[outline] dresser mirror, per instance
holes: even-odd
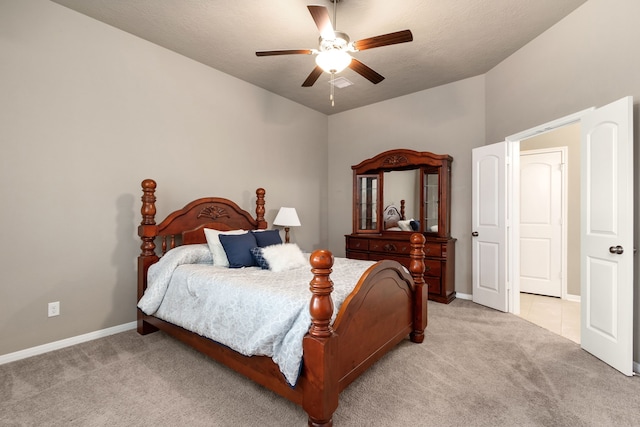
[[[401,170],[387,171],[383,173],[383,192],[384,196],[383,213],[389,207],[396,207],[400,211],[404,205],[403,219],[412,220],[410,219],[420,220],[420,193],[421,189],[420,178],[420,169],[413,169],[411,170]]]

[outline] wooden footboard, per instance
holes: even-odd
[[[301,375],[295,388],[290,387],[276,364],[268,357],[260,356],[246,357],[218,343],[138,310],[138,333],[145,334],[160,329],[181,341],[301,406],[307,412],[309,426],[332,426],[332,417],[338,405],[339,393],[350,383],[395,345],[409,335],[414,342],[423,342],[427,320],[427,291],[423,291],[424,255],[423,250],[425,239],[422,234],[416,233],[411,236],[411,255],[410,274],[396,261],[381,261],[369,268],[358,281],[353,292],[346,298],[332,325],[331,320],[334,310],[331,294],[333,287],[330,277],[333,260],[332,252],[317,249],[310,257],[312,277],[309,308],[312,324],[303,341],[303,366]],[[199,199],[171,214],[157,226],[155,222],[155,181],[145,180],[142,184],[143,191],[142,222],[138,230],[142,240],[141,253],[138,259],[138,300],[146,289],[148,268],[160,259],[155,251],[155,240],[161,237],[163,254],[167,248],[166,240],[169,235],[169,249],[176,244],[175,235],[184,243],[205,243],[201,229],[204,225],[226,230],[236,227],[249,229],[266,228],[264,217],[264,189],[257,189],[257,219],[253,220],[248,213],[227,199],[213,198]],[[220,213],[225,215],[213,218],[202,218],[202,211]]]

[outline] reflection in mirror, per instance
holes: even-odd
[[[426,171],[424,179],[424,213],[425,217],[424,220],[425,228],[424,230],[428,232],[438,232],[439,191],[438,171],[432,171],[432,172]]]
[[[358,229],[363,230],[377,230],[377,205],[376,201],[378,200],[378,175],[362,175],[357,177],[358,197],[357,205],[358,211]]]
[[[400,212],[401,204],[401,200],[405,200],[405,210],[404,212],[405,220],[418,220],[420,217],[420,169],[412,170],[388,171],[384,172],[384,211],[393,213],[393,206]],[[389,222],[384,224],[384,229],[390,231],[397,230],[401,230],[397,223],[394,223],[393,218]]]

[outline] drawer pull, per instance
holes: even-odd
[[[397,250],[395,245],[390,243],[388,243],[383,246],[383,250],[389,252],[396,252]]]

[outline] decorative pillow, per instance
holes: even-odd
[[[412,229],[410,223],[413,220],[402,220],[398,221],[398,227],[403,231],[412,231]]]
[[[251,253],[257,265],[261,267],[261,269],[269,269],[269,265],[262,253],[263,248],[259,247],[253,247],[255,248],[251,248]]]
[[[263,248],[261,248],[262,256],[266,261],[270,270],[276,272],[285,271],[301,267],[308,265],[308,261],[296,243],[285,243],[278,245],[273,245]]]
[[[252,233],[243,233],[245,234],[230,235],[220,234],[219,238],[227,257],[230,268],[237,268],[248,267],[257,265],[251,252],[252,248],[256,247],[256,241]]]
[[[249,232],[245,230],[235,230],[223,231],[205,228],[204,231],[207,242],[208,245],[213,257],[213,265],[220,267],[229,267],[229,263],[224,249],[219,239],[220,234],[229,235],[245,234]]]
[[[258,247],[266,247],[272,245],[279,244],[283,244],[282,240],[280,236],[279,230],[275,230],[253,231],[250,232],[254,235]]]
[[[420,227],[420,225],[419,221],[411,220],[410,222],[410,226],[412,231],[419,231]]]

